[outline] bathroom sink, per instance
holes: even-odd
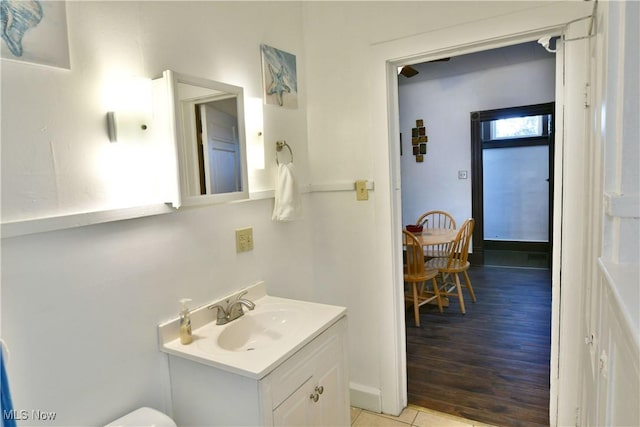
[[[179,337],[179,317],[159,325],[160,349],[167,353],[252,378],[261,378],[266,375],[280,363],[323,332],[339,319],[346,314],[346,309],[341,307],[266,295],[266,289],[262,281],[246,289],[248,293],[245,297],[255,303],[255,309],[251,311],[246,310],[243,316],[224,325],[216,325],[216,310],[209,310],[207,306],[234,299],[237,295],[232,295],[192,310],[193,343],[186,345],[181,344]]]
[[[231,351],[251,351],[276,344],[285,337],[294,334],[301,326],[301,321],[304,314],[303,310],[297,307],[289,307],[283,304],[280,308],[272,307],[267,311],[254,313],[249,311],[243,316],[227,325],[223,331],[218,335],[217,343],[220,348]]]

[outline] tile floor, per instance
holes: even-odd
[[[428,409],[416,406],[410,405],[397,417],[370,412],[359,408],[351,407],[351,425],[355,427],[405,427],[409,426],[422,427],[491,427],[489,425],[441,413]]]

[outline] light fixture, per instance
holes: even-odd
[[[107,113],[107,130],[110,143],[111,142],[117,142],[117,128],[115,116],[115,112],[111,111]]]
[[[150,133],[146,131],[152,120],[152,99],[151,80],[146,78],[123,76],[113,76],[105,81],[103,91],[103,107],[106,112],[106,131],[110,142],[138,142],[149,139]]]
[[[399,75],[402,75],[408,78],[412,77],[418,74],[418,71],[414,68],[408,65],[401,67],[399,67],[398,72]]]
[[[140,115],[124,114],[119,114],[123,126],[128,134],[133,134],[138,129],[141,131],[145,131],[149,128],[145,122],[146,117],[141,117]],[[116,116],[116,112],[112,111],[108,111],[106,116],[108,137],[110,142],[118,142],[118,129]]]

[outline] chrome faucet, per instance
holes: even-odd
[[[208,309],[212,309],[217,308],[217,314],[216,325],[224,325],[244,315],[244,312],[242,306],[244,306],[251,310],[255,309],[255,304],[250,300],[242,298],[247,292],[246,291],[237,296],[235,300],[230,303],[229,300],[226,300],[226,307],[220,304],[215,304],[208,307]]]
[[[227,321],[232,321],[244,315],[243,306],[244,306],[251,311],[255,308],[255,304],[251,301],[247,299],[241,298],[248,292],[246,291],[239,295],[232,303],[228,305],[228,310],[227,308],[229,320]]]

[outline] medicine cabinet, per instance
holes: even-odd
[[[174,141],[177,167],[177,178],[178,182],[175,200],[171,201],[174,207],[219,203],[248,198],[248,188],[244,112],[244,101],[243,88],[220,82],[178,73],[168,69],[160,79],[154,81],[155,97],[165,98],[164,107],[168,110],[166,115],[170,137]]]

